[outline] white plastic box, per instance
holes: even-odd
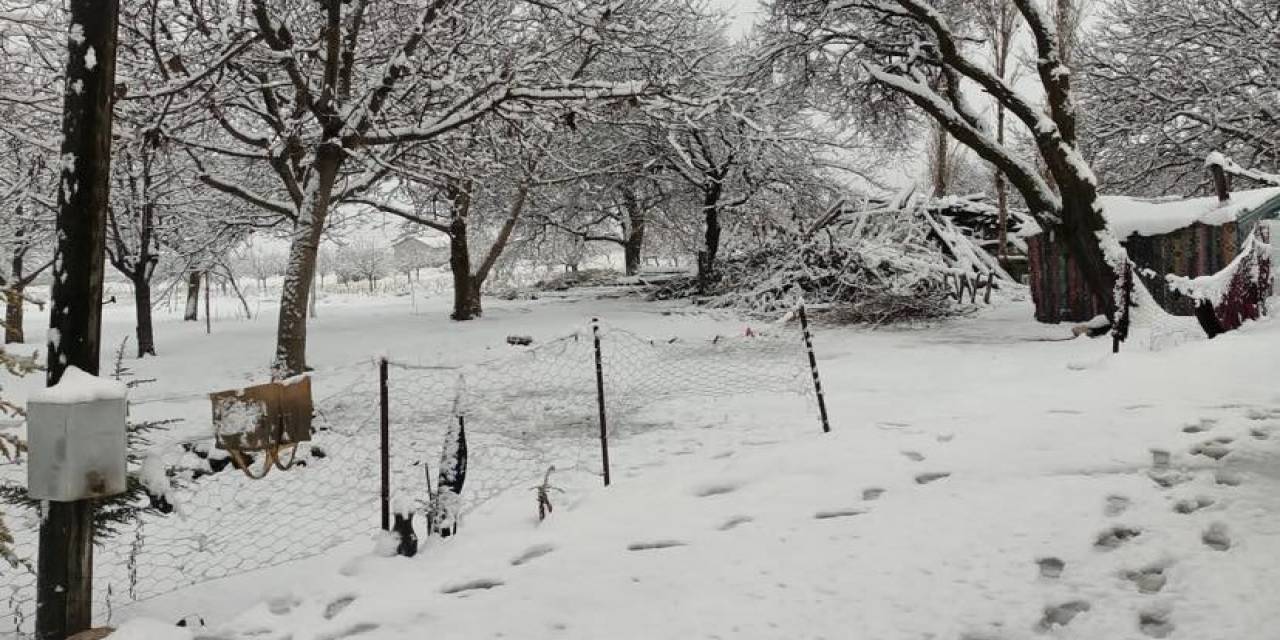
[[[63,502],[116,495],[126,491],[127,419],[126,386],[119,382],[98,378],[73,367],[66,370],[59,384],[32,394],[27,403],[28,437],[28,489],[31,498]]]

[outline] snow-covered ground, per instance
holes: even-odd
[[[1231,334],[1156,352],[1133,348],[1114,357],[1104,340],[1044,341],[1068,331],[1034,324],[1027,302],[1010,302],[975,316],[924,328],[889,330],[819,327],[815,339],[834,431],[825,435],[805,402],[666,401],[645,410],[645,420],[664,424],[613,443],[614,483],[605,489],[590,472],[553,475],[555,512],[539,524],[533,493],[520,485],[471,512],[458,537],[429,541],[415,559],[375,554],[374,532],[318,557],[207,583],[112,611],[113,621],[147,618],[168,621],[195,614],[209,625],[197,633],[218,638],[821,638],[1009,640],[1023,638],[1121,639],[1150,637],[1269,640],[1280,622],[1280,535],[1280,323],[1265,321]],[[322,388],[364,373],[372,353],[423,364],[474,362],[509,352],[505,336],[520,333],[541,342],[579,328],[594,315],[634,332],[657,337],[738,334],[756,322],[633,300],[558,298],[488,304],[484,319],[463,325],[447,321],[444,300],[332,295],[310,329],[310,359]],[[138,377],[159,379],[135,391],[142,417],[184,416],[195,430],[209,411],[203,392],[260,380],[271,352],[274,315],[268,304],[257,319],[214,323],[214,332],[166,316],[157,326],[160,357],[135,363]],[[128,306],[108,307],[104,343],[114,344],[131,330]],[[134,621],[128,638],[188,637],[186,631]],[[43,318],[33,317],[29,334],[42,337]],[[1153,450],[1169,452],[1168,466],[1158,465]]]

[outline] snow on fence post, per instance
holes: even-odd
[[[798,306],[798,313],[801,325],[804,343],[807,353],[821,420],[821,425],[824,433],[830,432],[830,428],[824,394],[822,388],[816,358],[812,344],[812,340],[803,299]]]
[[[592,325],[596,379],[599,429],[602,457],[603,481],[606,487],[610,485],[610,472],[606,412],[601,346],[599,330],[598,318],[592,318]]]
[[[379,360],[380,429],[380,479],[381,527],[383,531],[391,531],[390,482],[389,417],[388,360],[382,356]]]

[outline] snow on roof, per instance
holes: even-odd
[[[1113,234],[1122,239],[1134,234],[1145,236],[1161,235],[1198,223],[1209,225],[1219,225],[1234,221],[1244,214],[1261,206],[1273,198],[1280,196],[1280,188],[1265,188],[1232,193],[1229,201],[1221,204],[1215,196],[1186,199],[1147,199],[1122,196],[1100,196],[1100,202]]]
[[[1145,198],[1111,195],[1100,196],[1099,200],[1113,235],[1122,240],[1132,235],[1149,236],[1161,235],[1198,223],[1209,225],[1219,225],[1234,221],[1253,210],[1280,196],[1280,188],[1266,188],[1234,192],[1227,203],[1220,203],[1215,196],[1184,199],[1176,196],[1165,198]],[[1043,231],[1039,224],[1026,224],[1017,235],[1021,237],[1035,236]]]
[[[68,366],[57,384],[32,393],[28,398],[28,403],[61,404],[75,404],[100,400],[121,399],[126,397],[127,386],[119,381],[93,376],[74,366]]]

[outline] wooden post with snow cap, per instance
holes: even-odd
[[[611,482],[606,413],[601,345],[599,331],[598,318],[592,318],[592,325],[595,369],[597,386],[597,396],[599,431],[602,457],[603,481],[605,486],[609,486]]]
[[[1206,158],[1205,163],[1213,179],[1215,192],[1219,201],[1224,203],[1230,200],[1230,180],[1223,166],[1227,159],[1222,154],[1215,151],[1209,154]]]
[[[68,55],[65,70],[56,248],[51,299],[47,382],[51,387],[60,381],[67,368],[74,366],[92,375],[98,373],[107,213],[109,203],[112,121],[119,0],[70,0],[69,9]],[[40,528],[37,576],[36,637],[40,640],[61,640],[92,626],[93,550],[93,502],[88,499],[68,502],[46,501]]]
[[[797,307],[798,315],[801,325],[804,343],[806,349],[819,410],[822,428],[824,433],[830,432],[830,428],[824,393],[821,385],[819,373],[806,314],[804,303],[802,299]]]

